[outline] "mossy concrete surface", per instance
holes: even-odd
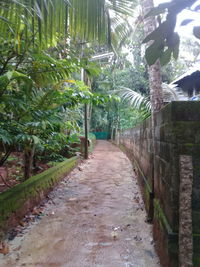
[[[0,195],[0,237],[11,227],[17,224],[22,217],[31,209],[41,201],[44,197],[62,177],[68,174],[76,165],[78,161],[78,157],[73,157],[66,160],[47,170],[40,174],[36,175],[8,190]]]

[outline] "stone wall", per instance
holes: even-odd
[[[120,145],[123,146],[129,156],[133,160],[141,185],[147,209],[149,205],[150,196],[154,188],[155,195],[154,202],[154,236],[157,241],[158,250],[163,266],[178,266],[178,240],[180,240],[180,235],[178,238],[179,226],[179,209],[184,206],[183,200],[179,204],[179,199],[184,199],[180,197],[179,190],[180,185],[181,169],[180,159],[183,155],[191,157],[192,163],[192,173],[188,177],[192,177],[192,198],[191,202],[192,212],[193,244],[193,266],[200,266],[200,102],[172,102],[160,111],[155,118],[155,159],[153,156],[151,126],[151,119],[148,119],[135,128],[126,130],[120,133]]]

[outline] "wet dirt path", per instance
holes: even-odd
[[[160,266],[154,248],[151,231],[151,226],[145,223],[145,216],[146,216],[136,180],[134,176],[130,162],[125,155],[117,147],[106,141],[98,141],[97,145],[91,158],[73,171],[50,195],[52,199],[47,205],[45,209],[46,215],[36,224],[30,227],[22,237],[17,237],[9,244],[10,248],[10,254],[0,257],[0,266],[6,267],[7,266],[39,266],[96,267],[155,267]]]

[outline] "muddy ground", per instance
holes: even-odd
[[[22,233],[16,236],[13,240],[8,242],[9,252],[7,255],[0,255],[0,267],[12,266],[16,267],[21,266],[39,266],[96,267],[156,267],[160,266],[158,258],[155,252],[152,236],[152,227],[145,222],[146,215],[136,179],[133,172],[131,164],[127,157],[117,147],[106,141],[98,141],[97,145],[92,155],[89,160],[85,161],[78,167],[67,177],[50,193],[48,202],[43,209],[43,216],[40,216],[40,220],[25,227]]]

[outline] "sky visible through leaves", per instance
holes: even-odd
[[[193,35],[192,30],[193,32],[193,26],[200,25],[200,16],[199,12],[196,12],[188,10],[184,10],[178,15],[176,31],[182,36],[194,38],[196,42],[197,40]],[[180,26],[181,22],[185,19],[191,19],[191,18],[195,20],[191,23],[185,26]],[[171,2],[168,0],[154,0],[154,5],[156,6],[162,3],[169,2]],[[198,5],[200,5],[200,0],[199,0],[195,2],[194,7]]]

